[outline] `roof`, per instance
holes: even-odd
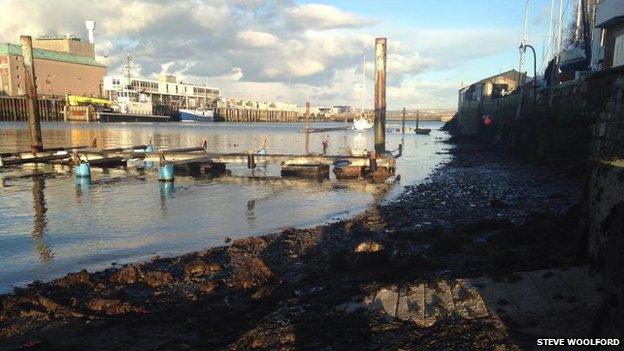
[[[68,53],[37,48],[33,48],[33,57],[39,59],[63,62],[106,68],[106,66],[98,62],[94,59],[86,56],[77,55]],[[21,45],[6,43],[0,43],[0,55],[9,55],[22,56],[22,52]]]
[[[82,41],[74,35],[73,34],[61,35],[51,34],[47,34],[36,38],[36,40],[69,40]]]
[[[508,79],[514,81],[518,82],[522,75],[519,71],[518,71],[514,69],[494,75],[488,77],[480,80],[476,82],[463,87],[459,89],[459,91],[466,90],[477,84],[481,84],[493,79],[500,77],[503,77]]]

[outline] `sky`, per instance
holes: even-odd
[[[125,54],[134,57],[132,75],[152,78],[161,73],[175,74],[178,80],[221,88],[225,97],[291,102],[302,105],[308,100],[315,106],[349,105],[360,108],[362,102],[362,61],[366,58],[364,99],[366,108],[373,108],[374,39],[385,36],[388,40],[387,75],[387,103],[389,109],[456,108],[458,90],[461,86],[518,66],[519,44],[523,32],[525,0],[376,0],[295,1],[291,0],[114,0],[100,1],[54,0],[0,0],[0,42],[19,43],[19,35],[73,34],[86,40],[85,20],[95,20],[96,59],[107,65],[109,74],[121,74]],[[529,0],[529,41],[537,50],[538,68],[542,65],[543,48],[548,39],[551,0]],[[574,0],[563,0],[567,20],[572,15]],[[555,0],[555,18],[559,1]],[[527,56],[528,63],[532,65],[532,57]]]

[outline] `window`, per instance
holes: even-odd
[[[612,66],[614,67],[624,65],[624,33],[618,35],[615,39],[614,50],[613,58],[613,62]]]

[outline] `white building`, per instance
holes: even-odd
[[[602,0],[596,5],[595,27],[593,34],[592,57],[591,63],[594,70],[601,70],[624,65],[624,1],[620,0]]]
[[[114,76],[105,76],[103,79],[103,87],[104,95],[115,101],[117,97],[128,93],[128,91],[134,91],[140,96],[146,96],[155,105],[167,105],[176,108],[207,109],[213,109],[221,96],[221,91],[219,88],[209,87],[204,85],[185,83],[176,81],[176,77],[172,75],[160,75],[157,79],[153,79],[134,77]]]

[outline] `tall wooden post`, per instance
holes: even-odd
[[[419,110],[417,110],[416,113],[416,130],[418,133],[419,127]]]
[[[402,120],[402,132],[404,135],[405,131],[405,123],[406,113],[406,109],[407,108],[403,107]]]
[[[375,146],[375,151],[376,157],[384,157],[385,153],[385,139],[386,117],[386,64],[387,42],[387,38],[376,38],[375,41],[375,115],[374,124]]]
[[[43,150],[42,136],[40,122],[40,118],[38,109],[34,67],[32,51],[32,38],[29,36],[21,36],[20,39],[21,44],[24,68],[25,84],[27,103],[27,107],[29,126],[29,130],[31,145],[31,152],[36,153]]]
[[[306,102],[305,107],[305,129],[308,130],[310,126],[309,124],[310,120],[309,121],[310,113],[310,102]]]

